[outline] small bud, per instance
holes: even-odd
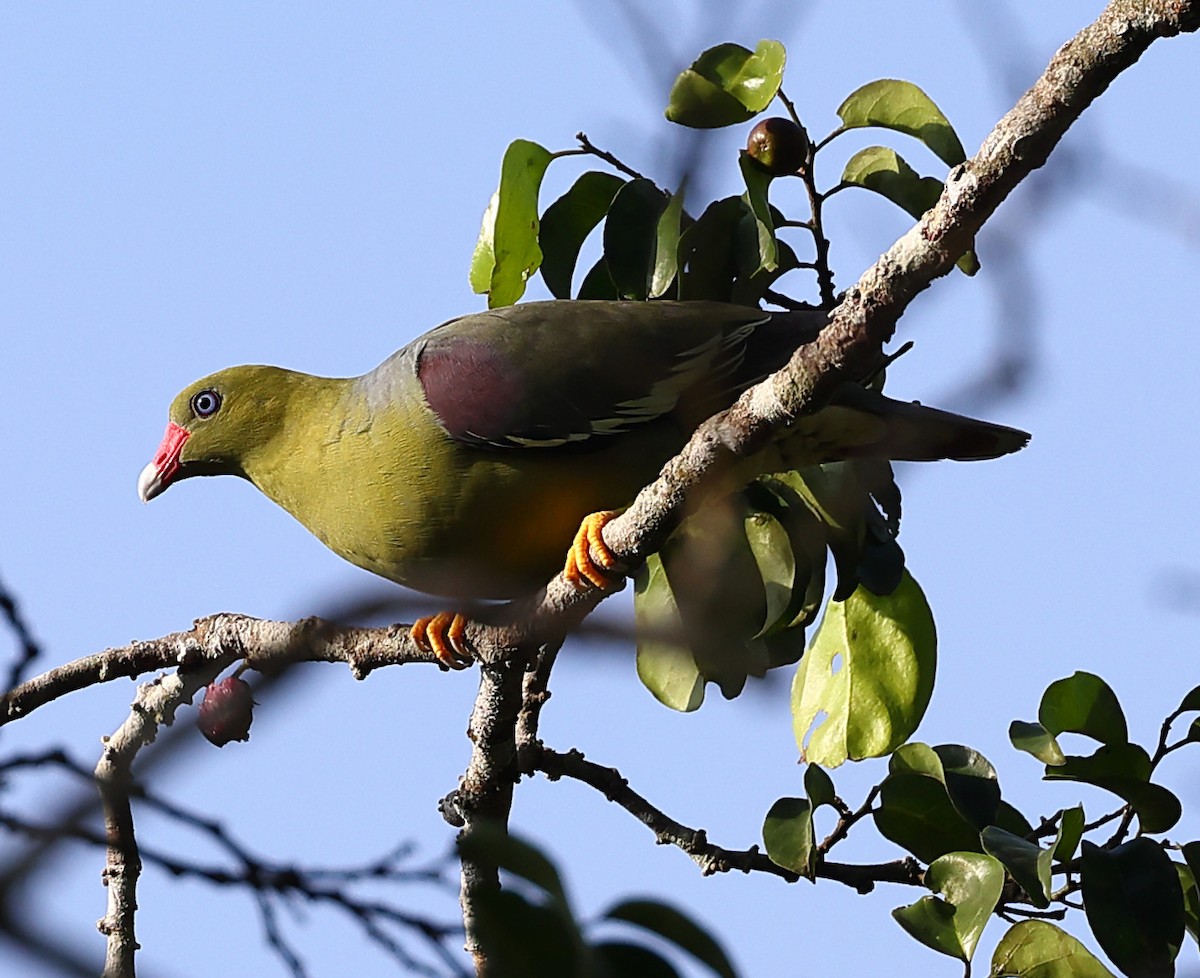
[[[253,702],[251,686],[240,678],[232,676],[208,686],[199,709],[197,724],[204,736],[213,744],[220,747],[231,741],[245,741],[249,739],[249,732],[253,717]]]
[[[746,152],[774,177],[795,174],[802,170],[807,160],[809,141],[803,129],[790,119],[779,117],[772,117],[759,122],[750,133],[747,141]]]

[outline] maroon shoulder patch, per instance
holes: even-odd
[[[451,437],[465,441],[501,443],[510,435],[520,387],[516,371],[503,352],[492,345],[470,337],[447,337],[425,347],[418,356],[416,372],[427,402]]]

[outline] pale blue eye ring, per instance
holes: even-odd
[[[208,418],[217,412],[221,405],[221,395],[215,390],[207,389],[199,392],[193,396],[190,402],[191,409],[194,415],[199,418]]]

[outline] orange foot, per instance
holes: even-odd
[[[602,528],[617,515],[616,511],[594,512],[585,517],[578,530],[567,558],[563,573],[565,578],[580,591],[589,585],[602,590],[607,590],[617,584],[621,576],[616,570],[618,562],[603,540]]]
[[[436,615],[419,618],[410,629],[410,638],[423,650],[434,654],[443,669],[456,670],[465,669],[474,661],[465,640],[465,629],[468,621],[461,613],[441,612]]]

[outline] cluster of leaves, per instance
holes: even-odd
[[[677,909],[663,902],[641,899],[624,900],[610,908],[596,921],[582,924],[575,915],[558,871],[541,850],[489,823],[483,823],[459,843],[465,855],[505,871],[506,887],[484,893],[477,905],[478,931],[489,952],[489,973],[504,978],[551,976],[558,978],[678,978],[678,970],[651,943],[664,943],[704,966],[719,978],[736,978],[736,972],[719,943],[703,927]]]
[[[551,294],[559,299],[662,300],[718,300],[756,306],[765,300],[795,308],[805,305],[774,290],[782,275],[801,268],[815,273],[820,308],[830,308],[835,300],[821,213],[827,198],[850,186],[871,189],[918,216],[935,201],[943,185],[937,178],[920,176],[892,150],[877,146],[853,155],[836,186],[819,191],[813,171],[817,153],[844,131],[876,127],[916,137],[951,166],[964,160],[962,146],[945,116],[921,90],[907,81],[879,80],[855,90],[839,107],[840,126],[814,144],[781,88],[786,55],[781,43],[764,39],[752,50],[726,43],[706,51],[674,82],[666,118],[688,127],[709,129],[747,123],[778,99],[790,117],[766,119],[753,129],[738,162],[745,192],[708,203],[695,217],[684,204],[684,186],[671,193],[580,136],[581,147],[554,153],[526,139],[513,142],[504,155],[499,186],[487,209],[471,266],[470,283],[496,307],[516,302],[537,271]],[[847,600],[862,585],[861,605],[892,593],[901,579],[904,558],[897,543],[900,495],[887,462],[852,460],[761,479],[738,497],[693,516],[643,569],[637,579],[638,675],[659,700],[677,710],[696,710],[710,681],[728,698],[739,694],[748,678],[801,659],[807,632],[824,600],[828,556],[832,554],[838,574],[833,601]],[[586,171],[557,199],[542,209],[540,188],[551,161],[581,154],[603,159],[612,169]],[[807,216],[793,221],[769,197],[775,182],[791,177]],[[833,714],[819,690],[836,699],[845,693],[810,667],[806,707]],[[899,744],[912,732],[925,704],[916,699],[902,709],[906,722],[889,727],[887,739]],[[881,657],[847,637],[847,660],[857,664],[840,679],[842,687],[861,680],[857,661]],[[577,264],[585,243],[595,232],[600,237],[601,255],[575,286]],[[811,236],[811,259],[802,261],[783,231]],[[932,683],[932,657],[918,684],[926,702]],[[929,614],[922,599],[899,606]],[[932,632],[931,620],[910,628]]]
[[[638,580],[639,675],[661,701],[681,711],[699,707],[707,681],[736,696],[748,677],[799,659],[791,703],[797,743],[806,762],[805,796],[780,798],[766,816],[762,839],[774,863],[810,880],[821,876],[828,852],[869,814],[881,834],[909,854],[900,864],[933,893],[893,913],[915,939],[970,966],[980,935],[994,915],[1010,921],[992,961],[992,975],[1098,978],[1112,973],[1078,941],[1051,922],[1082,908],[1099,945],[1119,970],[1131,976],[1171,974],[1185,931],[1200,941],[1200,842],[1176,847],[1160,837],[1181,818],[1179,799],[1152,778],[1163,757],[1200,737],[1200,719],[1177,742],[1167,742],[1173,721],[1200,708],[1199,687],[1168,717],[1154,753],[1131,741],[1117,697],[1100,678],[1080,672],[1047,688],[1035,723],[1013,722],[1011,743],[1045,763],[1045,780],[1082,783],[1117,796],[1121,805],[1088,823],[1081,804],[1033,822],[1003,798],[993,764],[969,746],[911,743],[935,684],[936,644],[932,615],[895,542],[901,502],[889,466],[856,460],[761,478],[742,493],[689,517]],[[911,83],[884,79],[860,87],[839,106],[840,126],[814,142],[781,88],[785,54],[778,42],[762,40],[753,51],[730,43],[707,50],[675,81],[666,115],[672,122],[700,129],[746,124],[778,98],[789,115],[758,123],[738,161],[745,191],[689,212],[682,185],[671,193],[580,136],[580,147],[555,153],[522,139],[509,146],[472,262],[471,283],[494,307],[516,302],[537,271],[555,298],[645,301],[704,299],[806,308],[777,289],[786,273],[809,269],[815,277],[818,309],[836,301],[821,210],[831,196],[852,186],[872,190],[919,218],[943,191],[941,180],[919,174],[892,148],[873,145],[850,156],[836,185],[822,191],[815,182],[816,155],[848,129],[881,128],[916,138],[950,167],[964,161],[962,145],[937,105]],[[518,930],[535,921],[555,974],[670,974],[652,951],[589,942],[571,914],[556,873],[543,858],[509,848],[500,864],[534,886],[536,899],[504,890],[492,908],[495,942],[524,967]],[[726,974],[696,927],[660,905],[625,905],[607,915],[642,925]],[[825,767],[888,756],[888,773],[856,811],[842,802]],[[564,194],[542,210],[538,197],[547,168],[555,158],[597,156],[612,168],[584,172]],[[771,197],[778,179],[795,178],[807,216],[792,220]],[[803,660],[805,634],[823,600],[830,553],[838,576],[824,619]],[[584,243],[599,229],[601,255],[575,285]],[[1100,743],[1090,754],[1067,755],[1059,741],[1063,734],[1081,735]],[[818,842],[813,817],[824,806],[836,811],[837,828]],[[811,236],[811,258],[803,261],[785,233]],[[979,263],[968,251],[958,265],[972,275]]]
[[[1045,763],[1044,780],[1081,782],[1117,796],[1124,803],[1088,824],[1082,805],[1061,810],[1034,825],[1002,797],[995,769],[984,756],[967,746],[909,743],[890,752],[888,773],[856,816],[842,804],[826,771],[812,764],[805,773],[805,798],[779,798],[764,820],[763,839],[773,862],[813,879],[830,847],[845,837],[854,821],[870,813],[879,832],[926,865],[923,884],[934,893],[893,912],[898,923],[918,941],[969,964],[985,925],[997,914],[1013,920],[1024,915],[1063,918],[1067,909],[1083,907],[1096,941],[1120,971],[1130,976],[1170,975],[1185,932],[1200,942],[1199,842],[1176,846],[1153,837],[1173,829],[1182,814],[1176,795],[1151,779],[1164,756],[1200,738],[1200,718],[1193,719],[1183,737],[1169,741],[1171,725],[1186,713],[1200,714],[1200,687],[1192,690],[1166,719],[1154,754],[1129,739],[1124,714],[1113,690],[1096,675],[1080,672],[1050,685],[1043,695],[1036,722],[1014,721],[1009,732],[1013,745]],[[993,957],[992,974],[1054,978],[1112,974],[1075,939],[1045,919],[1016,922],[1003,937]],[[842,819],[840,830],[818,844],[813,827],[813,814],[824,805],[834,808]],[[1100,744],[1091,754],[1069,755],[1059,743],[1062,734],[1080,734]],[[1183,861],[1172,860],[1167,850],[1179,850]],[[1127,839],[1136,818],[1140,834]],[[1105,839],[1098,833],[1115,824]]]

